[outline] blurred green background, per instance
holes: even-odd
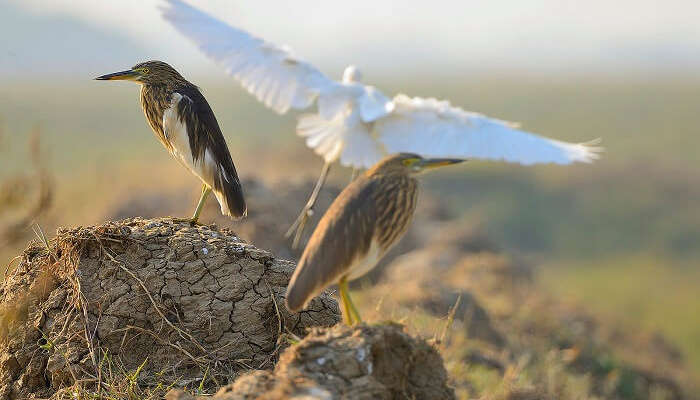
[[[530,131],[568,141],[586,141],[600,137],[606,150],[599,161],[591,165],[527,167],[476,161],[423,178],[425,189],[448,199],[451,210],[468,224],[480,224],[502,248],[539,266],[539,275],[548,288],[564,298],[586,303],[593,310],[625,324],[660,331],[683,349],[695,371],[700,373],[700,175],[698,121],[700,106],[700,75],[693,69],[636,69],[630,72],[614,63],[591,71],[554,71],[520,70],[517,63],[489,71],[450,66],[443,74],[439,65],[402,69],[395,73],[365,71],[366,78],[389,95],[397,92],[450,99],[453,104],[500,118],[519,122]],[[113,27],[86,45],[74,74],[65,66],[53,74],[53,62],[44,62],[45,72],[33,63],[26,75],[15,71],[3,78],[0,87],[0,125],[4,132],[0,146],[0,177],[25,169],[27,164],[26,137],[34,129],[39,131],[56,183],[55,205],[40,223],[48,227],[96,223],[105,219],[106,204],[117,204],[121,193],[191,181],[193,203],[200,186],[172,160],[153,137],[142,116],[135,84],[92,82],[91,77],[129,67],[150,51],[139,42],[114,35]],[[216,69],[202,69],[189,73],[181,68],[184,75],[200,86],[215,111],[241,175],[269,180],[300,180],[316,176],[321,163],[294,133],[295,115],[278,116],[263,107]],[[16,5],[4,5],[7,11],[32,23],[55,19],[19,10]],[[105,62],[93,61],[90,51],[104,46],[118,48]],[[4,266],[19,249],[2,249]],[[87,37],[96,27],[74,23],[86,32],[75,37]],[[335,170],[332,178],[344,183],[348,172]],[[72,32],[70,19],[55,17]],[[3,63],[13,63],[10,51],[3,53]],[[3,34],[6,48],[18,48]],[[183,213],[189,212],[190,203],[183,205]]]

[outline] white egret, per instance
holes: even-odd
[[[332,163],[336,162],[358,169],[372,166],[388,154],[404,152],[417,154],[427,158],[451,158],[499,160],[527,165],[538,163],[570,164],[576,162],[589,163],[598,158],[600,148],[592,146],[593,142],[574,144],[547,138],[523,131],[514,124],[464,110],[433,98],[410,97],[400,93],[391,100],[374,87],[361,83],[361,74],[355,66],[346,67],[341,82],[330,79],[311,64],[296,57],[289,48],[273,44],[227,24],[179,0],[167,0],[168,5],[162,9],[164,17],[181,33],[193,41],[203,53],[218,63],[250,93],[272,110],[282,114],[292,109],[303,110],[317,103],[317,113],[300,115],[296,131],[325,162],[322,172],[309,200],[286,236],[291,236],[296,231],[294,242],[296,246]]]

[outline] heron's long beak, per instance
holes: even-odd
[[[122,71],[104,75],[95,78],[95,80],[136,80],[141,75],[138,71],[130,70]]]
[[[462,159],[442,158],[433,158],[431,159],[424,159],[420,161],[420,166],[426,170],[440,167],[455,164],[460,163],[467,160]]]

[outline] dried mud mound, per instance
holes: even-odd
[[[311,193],[316,181],[311,180],[300,183],[288,183],[284,182],[273,185],[266,184],[257,179],[244,179],[242,183],[248,203],[256,206],[249,209],[247,217],[234,223],[237,235],[255,245],[273,252],[277,257],[285,259],[296,259],[303,248],[295,250],[290,247],[290,241],[283,237],[286,231],[299,214]],[[186,186],[168,191],[161,190],[145,194],[139,191],[127,190],[114,196],[119,200],[105,211],[105,218],[112,220],[125,218],[135,215],[150,217],[166,215],[189,215],[191,202],[197,200],[192,198],[192,186]],[[327,184],[319,195],[314,215],[309,220],[305,238],[308,237],[322,215],[342,189],[331,184]],[[230,218],[222,215],[217,201],[212,200],[205,203],[200,221],[212,221],[222,226],[231,226]]]
[[[319,195],[314,214],[309,220],[299,248],[293,250],[290,246],[291,241],[285,238],[284,234],[299,214],[311,193],[316,180],[310,180],[303,182],[284,182],[268,183],[258,179],[246,179],[242,181],[247,203],[256,205],[248,211],[248,217],[235,223],[236,235],[262,248],[272,251],[277,257],[285,259],[297,259],[301,254],[307,241],[321,217],[343,188],[344,182],[339,186],[331,182],[325,184]],[[109,205],[103,217],[110,220],[120,219],[135,215],[154,217],[165,215],[188,215],[191,211],[188,207],[198,198],[189,195],[195,193],[190,185],[168,191],[146,192],[129,189],[115,195],[115,204]],[[422,193],[414,221],[404,237],[380,262],[379,266],[369,273],[374,279],[381,274],[382,268],[398,255],[419,247],[424,241],[424,236],[432,236],[433,230],[424,228],[446,220],[448,217],[445,205],[427,193]],[[212,200],[205,203],[200,221],[212,221],[223,227],[231,224],[230,218],[221,215],[218,203]]]
[[[0,400],[51,395],[61,388],[75,383],[88,384],[101,380],[107,364],[129,371],[139,370],[139,384],[147,385],[170,380],[185,385],[207,375],[210,382],[224,384],[243,370],[272,368],[282,342],[279,338],[284,331],[304,335],[310,326],[331,326],[340,320],[337,303],[326,294],[314,299],[307,311],[297,314],[289,314],[283,305],[283,296],[294,265],[242,241],[229,231],[203,226],[194,227],[168,219],[129,219],[96,227],[61,230],[48,246],[32,246],[25,251],[18,266],[0,289]]]
[[[423,340],[412,337],[404,332],[402,326],[395,324],[349,327],[340,325],[330,328],[316,328],[304,340],[284,351],[274,371],[258,371],[242,376],[234,383],[221,389],[212,399],[223,400],[265,399],[270,400],[297,399],[455,399],[454,391],[447,385],[447,375],[441,358],[437,351]],[[171,400],[191,400],[195,398],[180,391],[173,391],[166,397]]]

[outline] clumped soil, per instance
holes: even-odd
[[[46,397],[78,380],[78,398],[95,398],[101,393],[112,398],[162,398],[173,378],[186,392],[171,392],[170,399],[191,399],[194,394],[218,392],[217,399],[344,398],[452,398],[452,390],[445,385],[445,367],[457,397],[500,399],[696,399],[698,392],[681,354],[659,335],[622,327],[602,316],[594,316],[578,306],[551,297],[537,285],[537,270],[504,252],[477,227],[450,216],[446,202],[424,194],[409,233],[365,280],[374,282],[355,297],[368,320],[400,319],[412,334],[431,337],[445,360],[445,366],[430,346],[393,325],[317,328],[302,340],[308,326],[331,326],[338,318],[336,303],[325,294],[312,303],[311,312],[289,315],[281,300],[293,266],[239,240],[239,236],[284,258],[295,258],[300,250],[292,250],[282,235],[307,198],[314,182],[268,186],[256,181],[243,182],[250,202],[258,205],[248,218],[235,224],[237,235],[211,227],[191,227],[168,220],[127,220],[97,227],[60,232],[47,251],[45,246],[31,246],[21,257],[21,264],[0,290],[0,400],[29,396]],[[111,209],[107,216],[180,214],[188,199],[182,190],[142,197],[143,193]],[[202,219],[230,225],[214,202],[208,202]],[[338,189],[325,188],[311,226],[323,212]],[[123,379],[97,387],[95,381],[111,382],[112,371]],[[61,398],[74,398],[74,391]]]
[[[299,214],[311,193],[315,184],[315,180],[308,180],[300,183],[280,182],[269,184],[257,179],[244,179],[242,183],[248,203],[256,206],[250,208],[247,217],[235,223],[237,235],[260,248],[269,250],[279,258],[288,259],[298,259],[319,220],[343,187],[330,182],[325,184],[319,195],[313,215],[309,219],[305,232],[302,236],[301,245],[296,249],[290,248],[291,241],[285,238],[286,231]],[[190,212],[182,209],[184,203],[188,208],[191,201],[197,200],[189,197],[187,187],[167,192],[160,190],[154,193],[128,190],[116,195],[117,203],[107,207],[105,218],[113,220],[135,215],[146,217],[154,217],[162,215],[179,215]],[[380,275],[383,267],[389,264],[396,256],[420,247],[423,241],[423,237],[433,235],[432,228],[447,218],[445,207],[436,199],[426,193],[422,193],[414,220],[405,236],[380,262],[368,277],[373,280]],[[207,201],[204,206],[201,220],[212,221],[222,226],[229,226],[231,218],[221,215],[217,201]]]
[[[296,314],[286,311],[283,298],[294,264],[274,257],[269,253],[244,242],[230,231],[210,226],[194,226],[171,219],[148,219],[133,218],[92,227],[63,230],[47,245],[32,245],[22,254],[20,263],[0,288],[0,399],[52,396],[60,389],[77,384],[88,388],[104,381],[115,366],[130,373],[141,386],[177,381],[180,386],[204,380],[210,385],[223,385],[244,371],[272,368],[288,334],[304,336],[309,327],[334,325],[340,320],[336,301],[325,293],[313,300],[306,311]]]
[[[232,384],[221,389],[213,398],[217,400],[240,400],[255,399],[280,400],[292,398],[305,399],[455,399],[454,391],[447,385],[447,375],[441,357],[436,349],[421,339],[417,339],[405,333],[401,325],[390,323],[385,324],[350,327],[339,325],[329,328],[314,328],[304,340],[284,351],[273,371],[256,371],[242,376]],[[172,391],[166,396],[170,400],[195,400],[193,396],[180,391]]]

